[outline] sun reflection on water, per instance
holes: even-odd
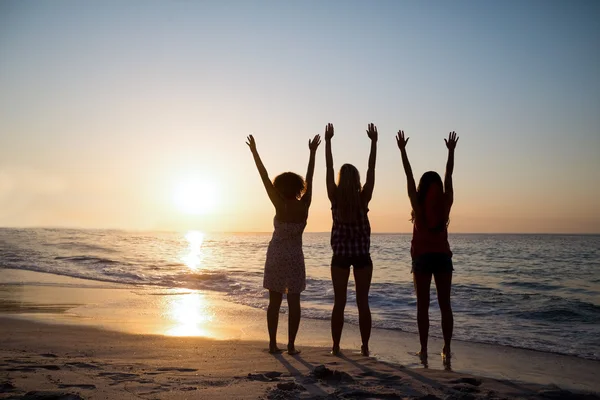
[[[202,263],[203,256],[202,251],[202,246],[204,238],[204,234],[199,231],[193,230],[186,233],[185,238],[188,242],[188,246],[187,253],[181,257],[181,261],[185,263],[186,266],[192,270],[196,270],[200,268]]]
[[[211,336],[208,329],[210,324],[213,320],[213,316],[210,312],[207,302],[204,295],[200,293],[190,293],[179,296],[175,296],[169,304],[169,308],[167,313],[169,318],[175,325],[166,331],[166,334],[172,336]]]

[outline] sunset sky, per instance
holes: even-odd
[[[428,169],[443,174],[447,155],[443,139],[453,129],[459,134],[454,178],[455,196],[450,232],[600,232],[600,2],[596,1],[314,1],[19,1],[0,1],[0,226],[147,229],[198,229],[206,231],[271,231],[274,213],[244,140],[252,132],[271,177],[289,170],[305,175],[309,153],[307,141],[330,121],[336,127],[333,147],[336,172],[345,161],[356,165],[365,179],[369,146],[365,130],[370,121],[377,125],[380,135],[375,190],[369,213],[374,232],[408,232],[410,212],[405,179],[394,137],[399,128],[409,136],[408,153],[417,179]],[[318,151],[308,231],[330,231],[331,219],[325,185],[324,144]]]

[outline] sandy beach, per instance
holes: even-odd
[[[154,335],[132,335],[91,328],[42,324],[3,318],[0,330],[2,341],[1,358],[2,398],[27,399],[31,398],[98,399],[112,398],[127,399],[147,398],[152,399],[214,398],[218,399],[357,398],[419,398],[423,399],[452,398],[461,399],[486,398],[580,398],[556,387],[511,382],[434,369],[413,369],[364,357],[352,352],[336,357],[327,354],[327,349],[320,347],[304,348],[302,354],[295,356],[267,354],[265,342],[223,341],[199,338],[178,338]]]
[[[600,0],[408,1],[0,0],[0,400],[159,400],[163,399],[342,400],[600,400]]]
[[[329,355],[326,321],[304,320],[298,340],[302,353],[296,356],[268,354],[264,336],[264,316],[261,311],[233,304],[205,294],[186,292],[163,293],[151,288],[146,290],[23,271],[3,270],[0,288],[0,399],[194,399],[300,399],[309,398],[372,399],[407,398],[412,399],[597,398],[598,386],[596,378],[600,363],[573,357],[516,349],[457,342],[454,349],[456,356],[452,371],[445,370],[432,354],[429,368],[423,368],[409,352],[417,342],[414,336],[382,331],[374,331],[373,357],[359,356],[356,328],[350,325],[344,337],[342,357]],[[279,332],[280,342],[285,342],[286,324],[284,316]]]

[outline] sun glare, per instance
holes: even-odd
[[[217,203],[217,193],[216,186],[210,182],[199,180],[187,180],[179,183],[175,188],[173,195],[173,201],[178,210],[184,213],[197,215],[210,213],[215,207]]]
[[[186,254],[180,259],[192,270],[196,270],[201,267],[203,257],[202,250],[202,246],[204,238],[204,234],[202,232],[193,230],[195,231],[188,231],[184,238],[188,241],[188,248]]]
[[[201,293],[193,293],[179,296],[172,300],[168,314],[169,319],[172,321],[172,326],[165,333],[171,336],[210,336],[208,328],[214,316],[209,312],[208,305]]]

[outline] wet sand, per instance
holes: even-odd
[[[395,331],[373,330],[373,358],[358,355],[359,338],[356,326],[347,325],[342,342],[342,356],[336,357],[329,354],[328,322],[303,319],[297,343],[302,352],[299,356],[268,355],[263,311],[225,301],[223,295],[190,291],[129,287],[24,271],[0,270],[0,398],[42,398],[44,393],[53,392],[60,398],[170,398],[276,399],[295,398],[574,398],[576,391],[600,391],[597,379],[600,362],[540,352],[456,341],[453,347],[455,354],[451,371],[444,370],[438,357],[431,353],[429,367],[425,369],[411,353],[419,343],[415,335]],[[279,342],[285,343],[286,317],[280,317]],[[439,340],[433,339],[430,348],[442,347]]]

